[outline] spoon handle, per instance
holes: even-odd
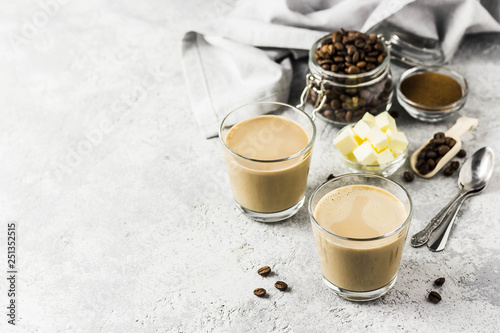
[[[461,198],[451,210],[449,210],[447,214],[445,214],[443,221],[439,227],[433,232],[428,241],[427,246],[431,251],[436,252],[442,251],[445,247],[450,233],[455,220],[458,213],[465,199],[469,197],[469,194]]]
[[[430,221],[424,229],[417,233],[412,236],[411,241],[411,246],[415,247],[419,247],[425,244],[429,239],[432,232],[442,223],[445,216],[455,203],[459,201],[462,197],[466,195],[466,192],[460,192]]]

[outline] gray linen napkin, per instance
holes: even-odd
[[[292,74],[292,60],[305,56],[314,42],[326,34],[339,28],[366,31],[382,22],[388,22],[419,36],[439,40],[446,59],[450,59],[458,47],[465,33],[500,32],[500,2],[489,0],[360,0],[356,1],[340,0],[244,0],[239,2],[231,14],[223,18],[207,22],[185,34],[182,45],[182,58],[192,109],[203,135],[208,138],[217,136],[218,124],[228,112],[243,104],[259,101],[288,101]]]

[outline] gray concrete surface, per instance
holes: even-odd
[[[7,281],[0,282],[1,332],[435,332],[495,332],[500,327],[499,160],[493,181],[485,193],[466,202],[444,253],[432,253],[425,248],[413,249],[407,242],[395,288],[381,299],[361,305],[337,298],[321,281],[312,235],[305,207],[289,221],[270,225],[249,221],[233,205],[219,142],[202,138],[192,117],[180,60],[180,42],[185,30],[197,22],[229,13],[234,1],[188,1],[91,1],[62,3],[44,23],[38,1],[16,1],[3,4],[0,14],[0,101],[0,213],[0,266],[7,276],[5,235],[9,221],[17,222],[17,326],[7,325]],[[470,84],[470,98],[461,114],[479,118],[479,128],[464,137],[464,148],[470,153],[483,146],[491,145],[498,157],[500,136],[500,61],[500,35],[486,35],[467,38],[450,66],[466,76]],[[410,233],[416,232],[457,193],[456,176],[449,178],[440,175],[431,180],[418,179],[406,187],[414,199],[415,211]],[[331,173],[338,175],[347,172],[336,158],[330,143],[338,130],[318,120],[318,136],[310,172],[307,195]],[[450,127],[455,119],[436,124],[417,123],[401,110],[398,124],[408,134],[412,150],[433,133]],[[292,95],[295,100],[303,85],[303,66],[298,65]],[[436,305],[426,301],[426,294],[437,289],[444,299]],[[274,275],[262,279],[255,271],[264,264],[273,267]],[[291,289],[283,294],[272,286],[277,279],[286,281]],[[251,293],[259,286],[268,289],[269,297],[260,300]],[[443,287],[434,288],[431,281],[442,276],[448,280]],[[390,178],[401,181],[405,167]],[[30,32],[26,25],[36,20],[38,26]],[[13,34],[24,36],[22,40],[13,40]],[[396,77],[402,71],[394,67]]]

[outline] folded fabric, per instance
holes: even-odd
[[[217,137],[218,126],[224,115],[242,104],[260,101],[288,102],[292,73],[292,60],[305,56],[315,41],[328,33],[339,29],[367,31],[382,22],[387,22],[416,35],[440,41],[445,58],[449,60],[456,51],[465,33],[500,32],[500,1],[459,0],[360,0],[356,1],[340,0],[312,0],[307,2],[298,0],[245,0],[238,3],[232,13],[223,18],[207,22],[185,34],[182,45],[182,58],[192,109],[202,133],[206,138]]]

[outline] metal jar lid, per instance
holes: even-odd
[[[388,22],[384,21],[370,29],[367,33],[372,33],[381,34],[391,48],[391,60],[407,66],[441,66],[445,64],[445,57],[441,47],[439,40],[427,38],[416,35]]]

